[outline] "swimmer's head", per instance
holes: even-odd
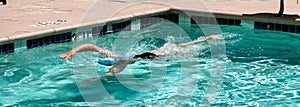
[[[157,55],[154,54],[149,52],[148,52],[138,55],[136,55],[132,58],[137,59],[150,59],[151,60],[157,58]]]

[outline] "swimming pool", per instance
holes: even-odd
[[[237,26],[228,26],[224,25],[220,26],[222,30],[221,36],[225,41],[226,48],[225,71],[223,76],[217,79],[222,80],[219,91],[208,103],[204,103],[203,97],[207,94],[208,83],[212,76],[209,72],[213,64],[219,64],[211,59],[211,48],[207,42],[196,45],[179,55],[167,56],[168,61],[163,60],[159,61],[140,61],[130,65],[122,72],[114,76],[110,76],[85,86],[80,86],[80,81],[105,73],[110,67],[98,64],[97,60],[103,56],[91,52],[80,53],[73,59],[69,61],[61,60],[58,56],[67,51],[80,44],[87,43],[94,43],[102,47],[106,46],[121,55],[127,57],[131,57],[136,54],[163,46],[166,41],[176,43],[184,42],[203,37],[201,29],[197,27],[180,26],[181,30],[174,30],[174,24],[164,23],[159,23],[144,29],[135,31],[124,31],[112,34],[90,38],[83,40],[57,44],[52,44],[48,46],[35,48],[22,52],[0,56],[1,65],[0,70],[0,106],[13,106],[17,105],[28,106],[95,106],[99,105],[114,106],[140,106],[163,105],[197,106],[207,104],[214,106],[300,106],[300,71],[299,73],[300,65],[300,35],[298,34],[273,31],[258,30]],[[134,37],[141,37],[138,42],[129,42]],[[215,25],[203,25],[201,28],[208,28]],[[212,42],[218,45],[217,41]],[[214,32],[213,28],[210,32]]]

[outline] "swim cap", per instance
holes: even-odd
[[[132,58],[137,59],[148,59],[152,60],[158,57],[158,56],[153,53],[148,52],[144,52],[146,53],[143,53],[139,55],[136,55]]]

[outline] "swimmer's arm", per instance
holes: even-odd
[[[108,72],[100,76],[102,77],[99,78],[106,78],[104,77],[112,75],[118,72],[120,72],[128,65],[125,65],[124,68],[120,69],[118,67],[114,66],[111,68],[110,68]],[[81,82],[81,86],[85,86],[90,83],[97,81],[99,79],[96,77],[92,78],[90,78],[85,80]]]
[[[203,42],[207,40],[214,39],[220,39],[220,37],[216,35],[212,35],[207,37],[206,37],[202,39],[197,40],[185,43],[183,43],[177,45],[182,47],[192,45],[198,43]]]
[[[137,61],[139,61],[134,59],[132,60],[123,58],[119,60],[121,60],[121,62],[115,65],[111,68],[110,68],[108,72],[100,76],[102,77],[99,78],[105,78],[107,76],[112,75],[116,73],[118,73],[125,69],[128,64],[132,64],[136,62]],[[92,78],[90,78],[85,80],[81,82],[81,86],[85,86],[90,83],[97,81],[99,79],[96,77]]]
[[[113,75],[113,74],[118,73],[124,70],[128,64],[129,63],[125,63],[121,64],[118,64],[109,69],[110,70],[106,73],[102,75],[101,74],[101,78],[105,78],[106,76]]]
[[[99,53],[104,54],[108,56],[117,56],[116,54],[106,49],[98,47],[98,46],[91,44],[84,44],[79,46],[75,48],[74,48],[71,50],[61,55],[60,54],[60,58],[68,60],[74,57],[76,53],[81,52],[91,51],[96,52],[101,52]]]
[[[129,63],[124,63],[122,62],[118,64],[113,66],[113,67],[109,69],[109,71],[102,75],[101,76],[100,78],[106,78],[104,77],[109,76],[122,71],[128,64]],[[92,78],[90,78],[85,80],[81,82],[81,86],[85,86],[90,83],[97,81],[99,79],[96,77]]]
[[[120,58],[120,63],[117,64],[110,68],[108,72],[107,73],[102,75],[101,77],[104,78],[105,76],[112,75],[116,73],[118,73],[124,70],[128,64],[132,64],[136,62],[137,61],[139,60],[133,59],[128,59],[122,58],[121,60]]]
[[[102,77],[99,78],[105,78],[107,76],[113,75],[113,74],[121,72],[128,64],[129,63],[124,63],[122,64],[118,64],[109,69],[110,70],[106,73],[100,76]],[[85,80],[81,82],[81,86],[85,86],[90,83],[97,81],[99,79],[96,77],[92,78],[90,78]]]

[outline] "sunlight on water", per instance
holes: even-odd
[[[235,26],[221,26],[223,33],[219,34],[226,42],[226,55],[227,59],[212,59],[212,46],[219,45],[218,41],[205,42],[184,48],[177,47],[172,45],[203,38],[200,28],[192,27],[179,27],[169,23],[160,23],[139,31],[132,31],[120,32],[103,36],[95,37],[84,40],[60,44],[53,44],[48,46],[31,49],[23,52],[6,55],[0,55],[0,106],[96,106],[100,104],[108,106],[160,106],[174,105],[183,106],[201,106],[207,101],[213,106],[273,106],[273,105],[294,107],[299,105],[300,101],[299,80],[300,75],[299,71],[300,57],[300,35],[296,34],[268,31],[257,30]],[[179,54],[169,55],[159,60],[152,61],[146,60],[136,62],[127,66],[123,72],[96,81],[85,86],[80,86],[80,82],[89,78],[98,77],[108,71],[110,66],[98,64],[97,61],[104,56],[94,52],[79,53],[70,61],[59,59],[59,55],[83,43],[92,43],[102,47],[106,47],[116,52],[120,55],[127,58],[131,58],[135,55],[162,47],[161,52],[167,52],[174,51]],[[219,69],[221,64],[226,64],[225,69]],[[220,82],[221,86],[208,84]],[[223,71],[224,72],[210,72],[213,71]],[[224,78],[218,78],[223,75]],[[85,100],[89,100],[88,104]]]

